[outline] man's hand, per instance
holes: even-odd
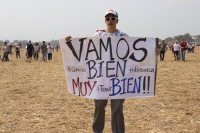
[[[66,38],[65,36],[65,40],[68,41],[72,38],[71,36],[67,36]]]
[[[160,49],[158,48],[156,48],[156,54],[159,55],[160,53]]]

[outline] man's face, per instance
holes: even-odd
[[[164,40],[163,39],[162,44],[164,44]]]
[[[112,14],[108,14],[105,18],[105,22],[107,27],[109,27],[107,28],[116,27],[116,25],[118,22],[118,18]]]

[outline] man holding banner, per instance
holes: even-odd
[[[112,119],[111,117],[112,131],[114,133],[123,133],[125,132],[125,128],[123,111],[123,107],[124,99],[112,99],[111,101],[111,105]],[[105,30],[97,30],[94,36],[96,37],[101,36],[121,36],[128,37],[128,35],[127,34],[120,31],[116,28],[116,26],[119,20],[118,19],[118,13],[115,11],[111,9],[107,11],[105,17],[105,23],[107,27]],[[94,101],[95,105],[94,119],[93,124],[93,129],[94,133],[102,133],[104,128],[105,118],[105,108],[107,104],[108,100],[99,100],[95,99]],[[71,38],[71,36],[69,36],[64,39],[68,42]]]
[[[127,34],[122,32],[116,28],[119,20],[117,11],[111,10],[106,11],[105,18],[106,30],[97,30],[94,36],[95,38],[93,39],[84,38],[80,39],[73,39],[73,43],[81,42],[80,45],[72,45],[71,35],[65,38],[66,43],[61,40],[61,44],[64,63],[65,69],[68,73],[67,76],[68,88],[69,92],[78,96],[83,96],[87,98],[94,98],[95,108],[93,124],[92,128],[93,128],[94,133],[102,133],[104,128],[105,120],[105,108],[110,97],[111,101],[111,116],[112,133],[124,133],[125,129],[123,109],[123,105],[125,98],[136,96],[140,97],[147,96],[154,96],[155,83],[156,63],[156,58],[155,49],[151,49],[156,47],[156,43],[155,39],[149,39],[146,42],[146,38],[135,38],[129,38]],[[118,74],[111,75],[106,72],[106,77],[100,72],[104,71],[108,72],[110,70],[116,70],[117,72],[121,70],[122,78],[124,79],[117,78]],[[112,53],[112,48],[119,50],[126,56],[120,58],[117,52],[116,54],[116,61],[115,62]],[[107,65],[113,63],[113,66],[105,67],[104,63],[104,59],[107,60],[107,54],[111,56],[111,62],[110,60],[106,62]],[[101,49],[99,53],[96,49],[103,45],[107,52],[102,55]],[[107,49],[101,42],[103,37],[108,37],[103,39],[107,40]],[[121,40],[126,43],[122,48],[118,48],[118,45]],[[130,41],[132,44],[132,50],[136,50],[130,52],[128,42]],[[135,46],[138,42],[142,42],[141,48],[136,48]],[[124,68],[123,70],[118,61],[124,63]],[[89,63],[99,64],[99,67],[90,66],[92,65]],[[92,53],[90,57],[92,59],[88,61],[88,53]],[[141,67],[144,65],[143,61],[148,63],[148,66]],[[144,85],[143,86],[143,90],[144,91],[140,90],[140,84]],[[113,39],[113,47],[109,40],[109,39]],[[133,91],[129,90],[130,86],[133,86]],[[118,42],[114,42],[114,39],[120,39]],[[110,47],[110,54],[108,51],[108,44]],[[157,48],[156,53],[159,54],[159,48]],[[82,86],[83,82],[85,86],[84,91]],[[123,51],[128,47],[127,53]],[[71,55],[67,54],[70,50],[72,53]],[[136,56],[141,58],[140,60],[136,59]],[[143,65],[137,66],[139,62]],[[147,56],[148,53],[154,56]],[[100,40],[100,44],[95,44]],[[78,56],[76,51],[79,51],[79,56]],[[90,46],[93,46],[93,49],[90,49]],[[98,69],[99,75],[97,75],[97,69]],[[127,83],[127,86],[121,85]],[[129,53],[133,53],[132,54],[128,57]],[[82,54],[85,59],[81,58]],[[115,69],[114,66],[120,67]],[[92,42],[96,39],[97,42]],[[97,63],[95,63],[95,58],[96,58]],[[115,66],[114,62],[118,63]],[[83,49],[84,53],[81,53]],[[91,76],[92,73],[95,76]],[[140,51],[139,54],[136,53]],[[125,70],[127,72],[125,75]],[[106,89],[106,84],[108,85]],[[115,91],[118,89],[118,92]],[[95,55],[98,57],[94,57]],[[117,57],[119,58],[117,61]],[[86,67],[84,66],[86,63]],[[150,85],[150,81],[152,82]]]
[[[111,111],[112,115],[111,119],[112,131],[114,133],[123,133],[125,132],[125,128],[123,111],[123,107],[124,99],[111,99]],[[96,38],[98,36],[121,36],[128,37],[128,35],[127,34],[120,31],[116,28],[116,26],[119,20],[118,19],[118,13],[115,11],[111,9],[107,11],[105,17],[105,23],[107,28],[104,30],[97,30],[97,32],[95,34]],[[93,129],[95,133],[102,133],[104,127],[105,115],[105,109],[108,100],[94,100],[95,104],[95,109],[93,125]]]

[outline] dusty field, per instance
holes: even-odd
[[[10,62],[0,62],[0,133],[84,133],[93,133],[91,128],[94,108],[93,100],[76,97],[68,93],[65,78],[63,64],[60,52],[53,52],[53,61],[42,62],[40,53],[40,60],[29,63],[25,60],[24,50],[21,50],[22,59],[16,59],[14,55],[10,56]],[[200,47],[195,49],[195,53],[186,53],[186,62],[181,61],[175,62],[170,50],[166,54],[165,61],[162,62],[158,61],[158,66],[156,90],[156,96],[151,98],[137,99],[127,99],[124,104],[124,109],[126,133],[200,133]],[[106,109],[106,121],[104,133],[111,133],[110,114],[110,101]]]

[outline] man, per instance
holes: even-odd
[[[111,108],[112,116],[111,120],[112,130],[113,133],[123,133],[125,132],[125,128],[123,111],[123,107],[124,99],[112,99],[111,102]],[[123,36],[128,37],[128,35],[127,34],[122,32],[116,28],[116,26],[119,20],[118,17],[118,13],[115,11],[111,9],[107,11],[105,17],[105,23],[107,28],[103,30],[97,30],[94,36],[98,37],[99,36]],[[95,106],[94,118],[93,123],[93,129],[94,133],[102,133],[104,128],[105,118],[105,108],[107,104],[108,100],[98,100],[96,99],[94,100]],[[64,39],[67,41],[69,41],[71,37],[72,36],[69,36]]]
[[[32,57],[34,50],[34,48],[30,40],[27,46],[27,53],[29,60],[30,64],[31,63]]]
[[[192,44],[192,47],[191,52],[194,53],[195,43],[194,41]]]
[[[43,43],[40,48],[41,50],[42,55],[43,57],[43,61],[46,62],[47,50],[47,46],[45,41],[41,42]]]
[[[163,61],[164,59],[165,53],[167,49],[167,45],[164,41],[163,39],[162,42],[160,45],[160,61]]]
[[[11,56],[12,54],[13,56],[12,49],[12,44],[9,45],[10,49],[9,47],[10,51],[9,52]]]
[[[37,60],[38,60],[39,54],[38,55],[39,51],[39,47],[40,48],[38,43],[35,43],[34,46],[34,59]]]
[[[57,53],[58,51],[58,45],[56,43],[56,47],[55,48]]]
[[[2,61],[9,61],[8,55],[10,51],[10,46],[7,45],[7,42],[4,42],[4,45],[2,49],[4,53],[3,56]]]
[[[182,60],[185,61],[185,53],[187,49],[187,44],[183,38],[181,44],[180,42],[181,52]]]
[[[19,56],[20,58],[20,45],[18,43],[15,47],[16,55],[17,60]]]
[[[180,45],[176,39],[176,41],[174,45],[174,53],[175,61],[178,61],[178,56],[180,48]]]
[[[126,99],[111,99],[111,112],[112,116],[111,118],[112,132],[115,133],[125,133],[125,128],[123,110],[123,104],[125,100]],[[117,25],[119,21],[117,12],[111,9],[106,12],[105,19],[106,29],[102,30],[97,30],[94,36],[96,37],[103,36],[119,36],[128,37],[128,35],[127,34],[122,32],[116,28],[116,24]],[[95,105],[94,117],[93,124],[92,128],[93,128],[94,133],[102,133],[104,128],[105,120],[105,108],[107,105],[108,100],[99,100],[95,99],[94,101]],[[71,40],[71,36],[69,36],[64,39],[67,41]],[[158,53],[160,51],[157,51],[157,52]],[[157,50],[159,49],[155,49]]]
[[[48,53],[48,60],[51,60],[52,58],[53,46],[50,45],[50,42],[47,47],[48,51],[47,49]]]

